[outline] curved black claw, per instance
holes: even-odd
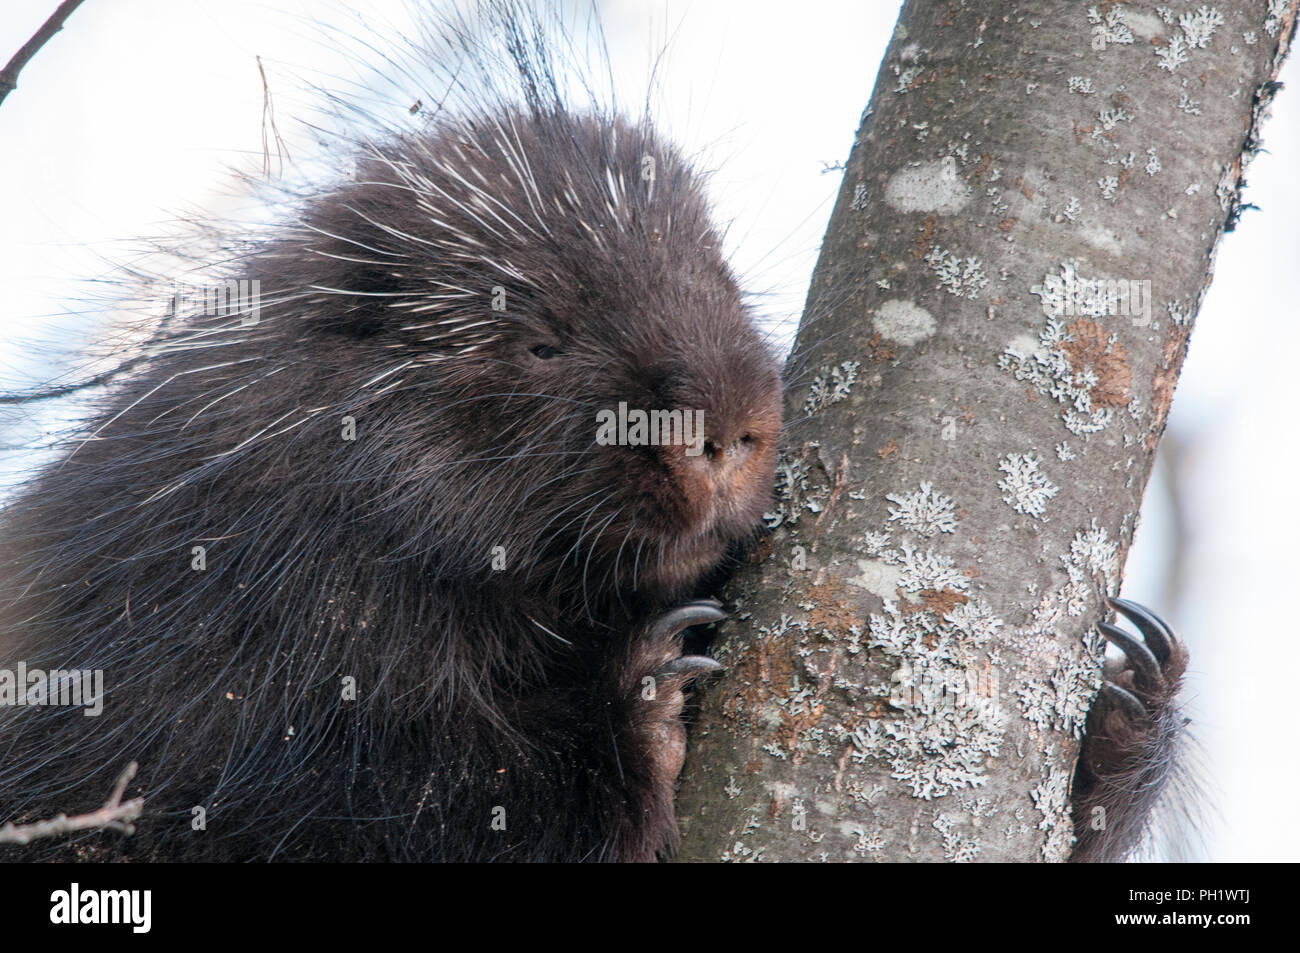
[[[685,603],[670,610],[655,622],[651,630],[652,636],[656,638],[666,638],[692,626],[716,622],[726,618],[726,613],[722,611],[720,602],[713,599],[703,599]]]
[[[1145,644],[1118,627],[1110,623],[1102,622],[1097,624],[1097,628],[1107,640],[1117,645],[1125,654],[1135,673],[1140,688],[1148,691],[1161,689],[1164,685],[1164,678],[1161,672],[1161,664]]]
[[[1166,623],[1141,605],[1119,598],[1108,598],[1107,602],[1117,611],[1129,619],[1142,634],[1148,645],[1162,665],[1169,660],[1173,646],[1178,644],[1178,639]]]
[[[1149,714],[1145,705],[1133,694],[1112,682],[1106,681],[1102,686],[1098,695],[1097,703],[1121,710],[1132,719],[1143,720],[1148,718]]]
[[[659,668],[658,675],[685,675],[693,678],[708,674],[712,674],[726,670],[724,665],[711,657],[698,655],[685,655],[671,660]]]
[[[1177,770],[1178,753],[1187,721],[1181,714],[1177,699],[1188,660],[1187,649],[1158,617],[1140,605],[1121,599],[1109,599],[1110,605],[1141,631],[1141,639],[1111,623],[1098,622],[1099,633],[1122,650],[1126,657],[1123,663],[1106,662],[1107,675],[1090,713],[1070,792],[1077,844],[1070,860],[1081,862],[1118,862],[1140,844],[1149,827],[1150,819],[1171,774]]]

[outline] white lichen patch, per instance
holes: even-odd
[[[913,82],[914,83],[924,68],[920,66],[914,65],[902,69],[894,67],[899,79],[893,92],[900,93],[906,93]]]
[[[1094,6],[1087,11],[1087,19],[1092,26],[1093,48],[1100,50],[1111,44],[1130,45],[1135,41],[1127,22],[1123,8],[1115,4],[1103,14]]]
[[[869,616],[867,646],[879,649],[898,665],[891,677],[890,706],[901,714],[895,720],[871,719],[843,734],[854,746],[853,759],[860,763],[872,757],[889,763],[892,778],[908,785],[914,797],[928,800],[985,784],[986,758],[999,755],[1006,728],[995,690],[987,683],[988,646],[1002,624],[985,601],[969,591],[969,580],[946,556],[929,550],[915,551],[905,542],[899,550],[884,551],[882,561],[900,568],[897,588],[902,598],[884,600],[883,612]]]
[[[1056,765],[1053,756],[1055,750],[1048,748],[1042,781],[1031,792],[1035,806],[1043,817],[1037,828],[1047,834],[1042,850],[1043,861],[1051,863],[1060,863],[1067,860],[1075,841],[1069,803],[1070,773]]]
[[[956,818],[946,813],[940,812],[932,823],[932,827],[942,835],[945,859],[954,863],[969,863],[978,858],[981,848],[977,840],[970,836],[956,831]]]
[[[950,155],[939,160],[911,165],[894,173],[887,182],[885,189],[886,203],[899,212],[936,212],[940,214],[955,214],[964,208],[972,195],[972,189],[959,177],[956,158]]]
[[[794,525],[805,512],[821,512],[822,506],[819,496],[810,490],[808,478],[810,469],[807,461],[799,457],[792,456],[783,450],[777,463],[774,493],[777,509],[763,514],[763,519],[768,528],[774,529],[783,525]]]
[[[1222,210],[1227,211],[1231,208],[1236,194],[1237,179],[1230,166],[1225,168],[1216,186],[1216,196]]]
[[[910,301],[899,299],[892,299],[883,303],[875,312],[873,318],[873,329],[887,340],[906,346],[914,345],[934,334],[936,330],[936,321],[930,312]]]
[[[852,847],[858,853],[864,856],[870,856],[878,854],[883,851],[886,845],[882,831],[878,826],[869,833],[862,826],[853,826],[849,832],[858,839]]]
[[[901,53],[899,62],[890,67],[899,80],[894,89],[895,93],[904,94],[911,90],[920,78],[925,68],[917,62],[923,52],[916,44],[909,44]]]
[[[1089,95],[1095,92],[1092,77],[1072,76],[1068,80],[1068,91],[1084,95]]]
[[[943,533],[953,533],[957,525],[955,506],[951,498],[934,492],[931,483],[922,481],[918,490],[905,494],[887,494],[886,499],[897,506],[890,507],[888,521],[899,521],[904,528],[927,538]]]
[[[1094,518],[1088,530],[1077,532],[1071,543],[1069,552],[1060,557],[1068,580],[1060,589],[1045,595],[1035,611],[1030,631],[1055,637],[1058,629],[1069,617],[1078,617],[1084,612],[1094,591],[1098,590],[1106,595],[1113,595],[1117,590],[1119,569],[1118,554],[1118,542],[1110,539],[1105,529],[1098,526]]]
[[[1058,273],[1045,275],[1042,284],[1031,287],[1031,292],[1040,297],[1048,321],[1040,332],[1038,346],[1032,350],[1010,344],[999,358],[999,367],[1013,372],[1017,380],[1029,382],[1039,393],[1047,395],[1062,405],[1061,416],[1069,432],[1081,436],[1101,431],[1112,421],[1116,408],[1124,406],[1131,398],[1132,372],[1127,362],[1127,352],[1114,333],[1107,333],[1093,318],[1116,313],[1122,308],[1119,296],[1122,283],[1079,276],[1075,262],[1064,262]],[[1070,324],[1065,316],[1076,316]]]
[[[1148,175],[1153,176],[1157,175],[1162,169],[1162,165],[1159,159],[1155,147],[1147,148],[1147,161],[1145,167],[1145,171]]]
[[[1034,454],[1011,454],[1000,460],[999,469],[1006,475],[998,482],[998,488],[1004,492],[1003,500],[1019,513],[1035,518],[1041,518],[1045,512],[1048,501],[1058,493],[1060,489],[1038,470],[1041,459]]]
[[[1018,640],[1025,656],[1039,656],[1049,651],[1068,629],[1077,628],[1068,621],[1080,617],[1099,594],[1112,595],[1117,591],[1119,574],[1118,545],[1094,519],[1089,529],[1075,533],[1068,552],[1060,557],[1068,579],[1063,585],[1043,596],[1024,632]],[[1022,675],[1012,693],[1017,697],[1024,717],[1040,730],[1051,728],[1069,732],[1076,738],[1082,736],[1088,711],[1101,684],[1103,642],[1095,628],[1089,628],[1083,639],[1082,652],[1061,664],[1044,679]]]
[[[1217,9],[1203,5],[1193,13],[1184,13],[1179,16],[1179,24],[1190,48],[1203,49],[1208,45],[1218,27],[1224,24],[1224,17]]]
[[[1112,131],[1121,122],[1131,122],[1135,117],[1122,108],[1105,108],[1098,111],[1098,124],[1093,133],[1093,138],[1098,139],[1103,138],[1105,132]]]
[[[1019,701],[1024,717],[1042,731],[1052,728],[1072,733],[1076,738],[1081,737],[1092,701],[1101,684],[1101,665],[1097,659],[1086,653],[1084,658],[1073,658],[1052,671],[1046,680],[1026,678],[1023,684],[1015,686],[1012,691]]]
[[[1288,4],[1288,0],[1268,0],[1268,8],[1263,28],[1270,37],[1276,37],[1285,18]]]
[[[940,287],[952,295],[974,300],[979,291],[988,285],[988,280],[983,271],[982,264],[977,257],[969,256],[962,258],[949,252],[941,246],[936,245],[925,255],[925,261],[936,274]]]
[[[891,544],[891,535],[887,532],[879,532],[869,531],[863,534],[862,550],[873,556],[881,556]]]
[[[856,380],[860,362],[852,361],[844,361],[837,365],[822,368],[814,379],[804,405],[805,413],[811,414],[819,411],[830,405],[846,399],[851,393],[852,387]]]
[[[1188,56],[1186,43],[1181,35],[1175,34],[1170,39],[1167,45],[1156,48],[1155,54],[1161,61],[1158,67],[1170,72],[1174,72],[1181,65],[1187,62]]]
[[[1171,34],[1166,45],[1155,49],[1155,55],[1161,60],[1159,67],[1172,73],[1189,60],[1191,51],[1207,48],[1217,29],[1224,24],[1224,16],[1216,9],[1203,4],[1197,10],[1180,14],[1178,18],[1179,32]]]
[[[1046,273],[1041,283],[1031,287],[1031,293],[1039,297],[1045,314],[1050,317],[1065,315],[1080,315],[1098,317],[1113,313],[1105,279],[1089,278],[1080,274],[1075,261],[1065,261],[1059,267],[1059,273]]]
[[[759,847],[756,851],[748,847],[741,841],[736,841],[731,849],[720,854],[719,860],[724,863],[753,863],[760,862],[765,847]]]

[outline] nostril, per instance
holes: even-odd
[[[749,433],[728,443],[724,443],[710,439],[704,441],[702,450],[704,457],[711,466],[725,468],[736,464],[753,452],[755,440]]]

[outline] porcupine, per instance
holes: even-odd
[[[101,833],[73,837],[59,856],[156,859],[651,860],[671,849],[676,830],[671,795],[685,745],[680,713],[687,683],[717,666],[683,650],[682,631],[723,614],[706,598],[710,575],[751,538],[768,503],[780,430],[778,366],[743,304],[699,176],[648,121],[568,106],[528,22],[498,7],[521,96],[468,114],[441,114],[419,131],[373,141],[357,157],[356,176],[313,195],[229,270],[261,281],[260,314],[177,314],[149,345],[149,357],[100,401],[88,436],[34,480],[4,517],[0,665],[105,671],[103,716],[87,719],[76,709],[17,709],[0,722],[0,820],[96,807],[125,763],[138,763],[148,813],[133,838]],[[1113,821],[1136,788],[1152,792],[1145,704],[1161,709],[1176,689],[1178,646],[1140,618],[1158,664],[1175,659],[1171,679],[1140,666],[1110,687],[1095,713],[1099,746],[1084,747],[1075,810],[1082,831],[1096,803],[1112,812],[1108,829],[1131,839],[1081,837],[1079,859],[1114,859],[1142,828]],[[682,443],[658,446],[603,446],[596,439],[596,413],[621,406],[704,413],[699,454]],[[207,813],[206,830],[193,830],[193,808]]]

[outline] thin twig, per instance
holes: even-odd
[[[86,814],[69,817],[62,814],[48,820],[21,825],[10,823],[0,827],[0,843],[27,844],[35,840],[81,830],[94,829],[115,830],[127,835],[133,834],[135,829],[132,822],[140,817],[144,798],[136,798],[125,802],[121,800],[127,786],[136,774],[138,764],[132,761],[118,778],[108,799],[99,810]]]
[[[18,74],[39,49],[56,33],[62,29],[65,20],[84,0],[64,0],[34,36],[21,47],[0,73],[0,103],[17,85]]]

